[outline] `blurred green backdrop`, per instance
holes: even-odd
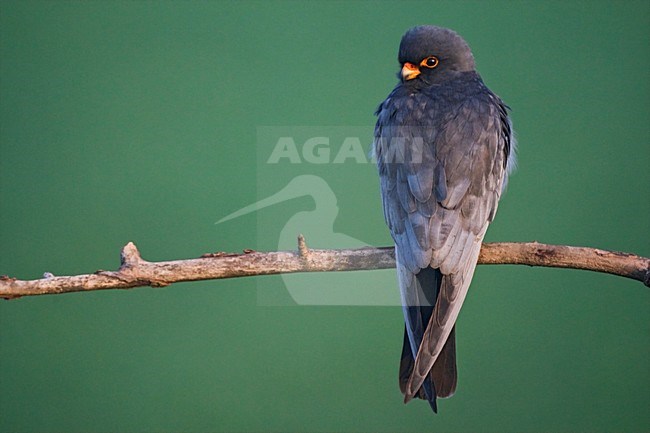
[[[206,252],[276,248],[280,228],[294,213],[314,206],[305,196],[217,226],[213,222],[284,186],[286,179],[268,174],[269,191],[258,191],[258,127],[266,125],[373,127],[373,111],[395,83],[397,45],[405,29],[426,22],[456,29],[471,44],[484,81],[511,106],[520,145],[519,164],[487,240],[544,242],[592,246],[650,256],[650,33],[650,2],[520,2],[512,1],[438,2],[33,2],[4,0],[0,5],[0,273],[26,279],[39,278],[44,271],[65,275],[117,268],[119,248],[133,240],[147,260],[191,258]],[[458,323],[459,389],[435,417],[422,401],[403,406],[396,381],[403,326],[399,307],[268,306],[258,300],[265,287],[282,287],[281,276],[178,284],[165,288],[47,296],[0,303],[0,430],[4,432],[279,431],[475,432],[648,431],[650,390],[650,296],[642,284],[611,276],[578,271],[507,266],[480,266]],[[350,166],[330,181],[340,207],[334,230],[373,245],[389,245],[372,164]],[[383,286],[397,290],[393,271],[384,271]]]

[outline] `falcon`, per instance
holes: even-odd
[[[404,340],[399,371],[399,384],[406,403],[415,397],[427,399],[433,411],[437,412],[436,399],[453,396],[457,383],[455,323],[471,282],[485,233],[496,212],[499,200],[514,162],[514,140],[508,108],[500,98],[488,89],[475,69],[474,59],[468,44],[454,31],[436,26],[418,26],[407,31],[401,39],[398,58],[401,67],[398,84],[378,108],[373,147],[379,173],[384,216],[395,244],[397,274],[405,322]]]

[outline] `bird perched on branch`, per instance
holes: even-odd
[[[418,26],[407,31],[401,40],[398,59],[401,66],[396,87],[378,107],[373,148],[379,171],[384,215],[395,244],[398,280],[405,319],[405,333],[398,382],[406,403],[415,396],[429,401],[432,411],[437,412],[436,397],[450,397],[455,392],[457,379],[455,344],[455,323],[472,279],[484,235],[497,210],[498,202],[514,163],[514,141],[507,107],[501,99],[487,88],[476,70],[473,56],[466,42],[453,30],[432,26]]]

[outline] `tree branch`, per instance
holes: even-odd
[[[111,289],[126,289],[145,286],[160,287],[179,282],[301,272],[320,272],[386,269],[395,267],[394,247],[333,250],[308,249],[302,234],[298,239],[298,251],[264,252],[245,250],[243,254],[217,253],[204,254],[202,258],[159,262],[149,262],[142,259],[135,245],[130,242],[121,251],[121,267],[116,271],[97,271],[92,274],[72,276],[55,276],[46,272],[41,280],[20,280],[6,276],[0,276],[0,298],[10,299],[27,296]],[[650,287],[650,259],[626,253],[608,251],[590,248],[531,243],[493,243],[483,244],[479,258],[478,264],[519,264],[523,265],[580,269],[613,274],[637,280]]]

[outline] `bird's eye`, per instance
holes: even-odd
[[[434,56],[431,56],[426,58],[419,64],[422,66],[429,68],[433,68],[437,67],[439,62],[438,58]]]

